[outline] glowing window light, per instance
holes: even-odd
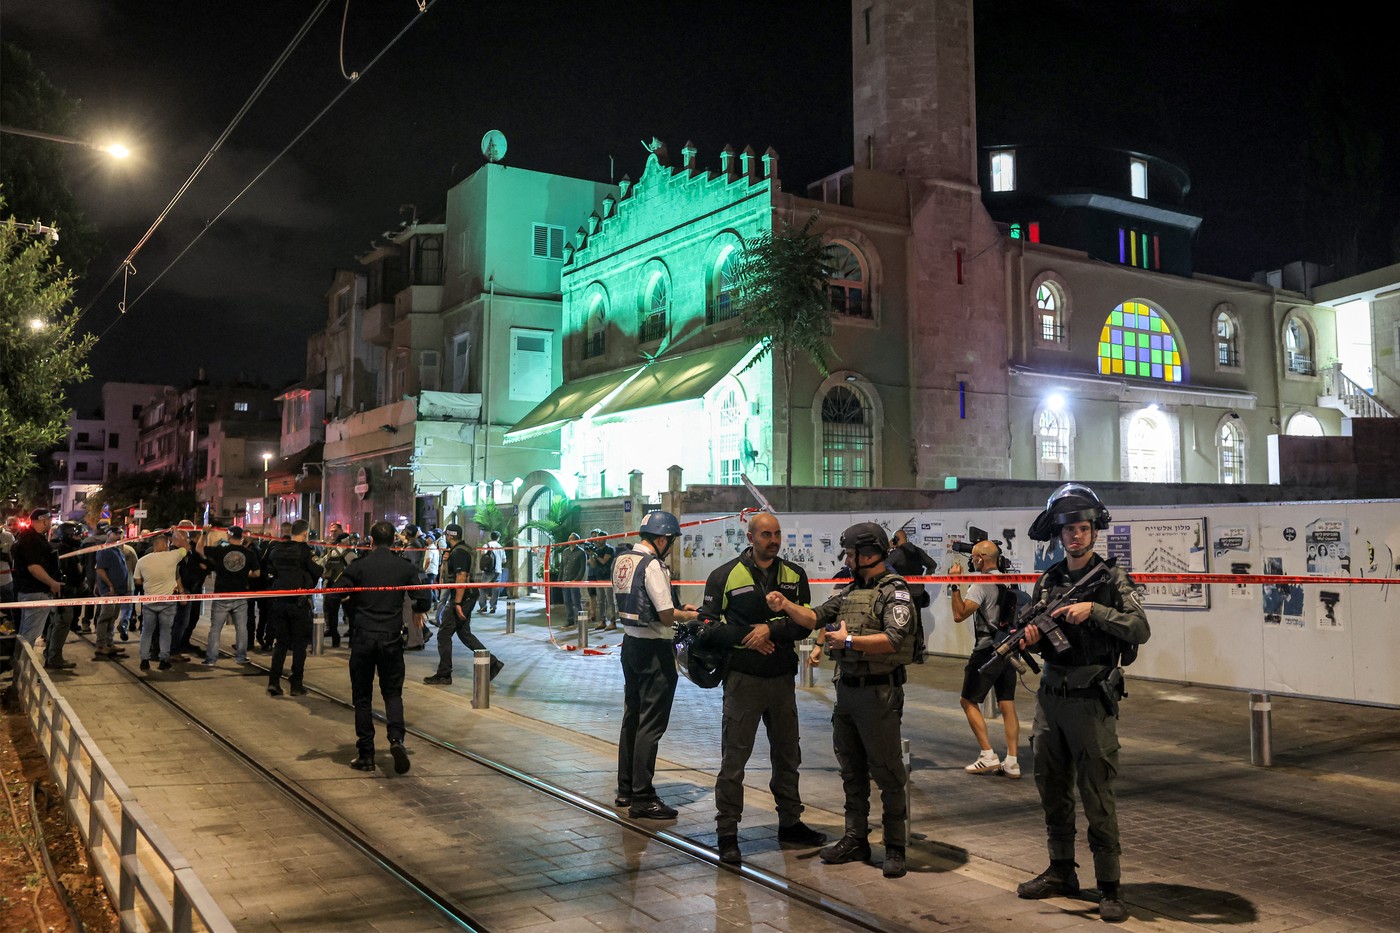
[[[1099,372],[1106,375],[1121,375],[1179,383],[1184,381],[1184,368],[1177,339],[1164,319],[1153,309],[1144,303],[1129,301],[1118,306],[1109,316],[1102,328],[1098,354]]]

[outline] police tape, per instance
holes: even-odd
[[[309,597],[319,595],[349,595],[353,593],[432,590],[508,589],[512,590],[601,589],[613,587],[610,581],[487,581],[458,583],[446,582],[412,584],[396,587],[340,587],[276,590],[260,590],[235,593],[206,593],[158,595],[95,596],[0,602],[0,610],[12,609],[161,602],[182,602]],[[1139,586],[1170,583],[1303,586],[1379,585],[1400,584],[1400,578],[1374,577],[1254,575],[1236,574],[1190,574],[1144,573],[1132,577]],[[1041,574],[965,574],[907,577],[905,582],[917,584],[975,584],[979,583],[1034,584]],[[818,578],[808,582],[817,585],[843,585],[851,583],[850,578]],[[707,581],[701,580],[671,581],[676,587],[704,587]]]

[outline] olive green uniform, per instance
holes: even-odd
[[[891,571],[869,582],[856,580],[815,609],[820,627],[843,619],[851,636],[883,633],[895,648],[892,654],[871,654],[829,643],[828,652],[835,662],[836,701],[832,716],[834,750],[840,766],[845,794],[845,835],[864,839],[869,835],[870,780],[880,787],[884,845],[902,847],[907,844],[905,792],[908,780],[901,749],[901,722],[904,699],[905,665],[913,661],[917,620],[914,606],[905,580]]]
[[[1074,790],[1077,786],[1088,824],[1088,836],[1098,882],[1117,882],[1120,878],[1120,847],[1114,783],[1118,770],[1117,717],[1108,710],[1103,682],[1118,666],[1123,648],[1147,642],[1151,632],[1136,589],[1128,573],[1114,566],[1088,600],[1096,604],[1083,625],[1061,624],[1072,648],[1057,656],[1044,639],[1036,647],[1045,659],[1032,733],[1035,778],[1045,816],[1050,860],[1073,860],[1076,830]],[[1071,575],[1063,560],[1050,568],[1037,583],[1032,599],[1037,602],[1044,590],[1074,582],[1101,560],[1096,554],[1083,571]]]

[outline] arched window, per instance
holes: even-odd
[[[1239,328],[1237,319],[1228,305],[1222,305],[1217,312],[1215,319],[1216,368],[1240,368],[1239,343]]]
[[[1129,422],[1127,456],[1127,480],[1134,482],[1170,482],[1172,477],[1172,445],[1165,419],[1160,418],[1157,413],[1149,410],[1135,415]]]
[[[1056,283],[1047,281],[1039,284],[1035,297],[1039,338],[1042,342],[1053,343],[1062,343],[1066,337],[1063,321],[1064,300],[1062,291]]]
[[[1291,315],[1285,325],[1284,337],[1287,372],[1298,375],[1311,376],[1316,374],[1311,329],[1305,320],[1299,315]]]
[[[1185,368],[1180,346],[1169,325],[1156,310],[1142,302],[1128,301],[1115,308],[1103,326],[1099,344],[1099,372],[1103,374],[1120,375],[1178,383],[1185,381]]]
[[[859,253],[846,243],[832,242],[826,249],[830,270],[829,289],[833,306],[839,314],[860,318],[872,318],[873,312],[867,289],[868,279],[865,262]]]
[[[595,296],[590,304],[585,324],[582,358],[587,359],[602,356],[606,349],[606,317],[605,302],[601,296]]]
[[[869,487],[873,485],[874,469],[872,420],[870,407],[858,392],[844,385],[829,388],[821,404],[822,436],[822,483],[829,487]]]
[[[1239,484],[1247,481],[1245,454],[1245,438],[1243,430],[1236,419],[1228,417],[1221,422],[1217,435],[1219,483],[1228,484]]]
[[[1309,412],[1299,411],[1289,419],[1285,434],[1292,436],[1312,436],[1317,437],[1324,436],[1324,430],[1319,420]]]
[[[706,320],[707,324],[713,324],[733,318],[736,314],[737,282],[737,271],[739,260],[739,250],[732,245],[724,248],[712,269],[707,287],[707,295]]]
[[[442,285],[443,278],[442,238],[436,235],[415,237],[412,253],[412,285]]]
[[[645,290],[640,315],[638,340],[642,342],[659,341],[667,333],[667,314],[669,306],[669,285],[666,275],[662,272],[654,272]]]
[[[1036,478],[1042,480],[1058,480],[1071,476],[1071,460],[1073,444],[1073,418],[1068,412],[1049,407],[1040,410],[1037,416],[1035,440]]]
[[[714,459],[713,482],[724,485],[738,485],[741,481],[744,429],[743,403],[737,388],[723,387],[712,403],[715,421],[713,440]]]

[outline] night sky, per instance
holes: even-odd
[[[790,191],[851,163],[849,2],[571,3],[438,0],[320,122],[139,301],[134,300],[227,202],[345,86],[339,62],[343,0],[334,0],[135,263],[128,314],[115,323],[122,281],[94,297],[317,5],[307,0],[271,5],[100,0],[7,0],[0,10],[1,34],[30,52],[52,81],[82,102],[79,136],[121,135],[138,156],[118,165],[76,149],[65,156],[75,194],[107,243],[78,291],[87,326],[105,335],[92,356],[93,381],[73,395],[81,409],[95,404],[100,380],[186,383],[201,366],[218,381],[244,375],[279,387],[304,375],[305,337],[320,326],[333,269],[351,266],[377,235],[409,217],[400,205],[415,204],[420,217],[439,211],[446,189],[481,165],[480,137],[494,127],[509,137],[507,164],[592,178],[639,174],[645,155],[639,140],[660,137],[675,155],[693,139],[702,165],[715,168],[722,145],[775,147]],[[1049,0],[1038,3],[977,3],[979,142],[1090,141],[1141,149],[1179,159],[1194,178],[1186,207],[1205,215],[1197,249],[1197,271],[1242,278],[1295,259],[1324,258],[1301,205],[1318,100],[1384,140],[1388,190],[1376,191],[1369,266],[1389,262],[1397,220],[1397,122],[1375,63],[1383,59],[1381,30],[1365,23],[1262,22],[1217,2],[1097,3]],[[345,68],[358,71],[418,14],[414,0],[352,0],[345,28]]]

